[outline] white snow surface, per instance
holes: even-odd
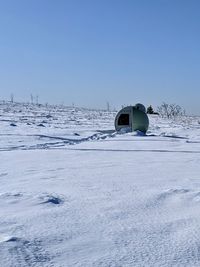
[[[119,134],[114,132],[114,118],[117,112],[110,112],[59,106],[48,106],[0,102],[0,182],[0,266],[5,267],[43,266],[48,267],[89,266],[106,267],[143,266],[200,266],[200,117],[186,117],[172,121],[149,115],[150,126],[146,136],[139,133],[131,133]]]

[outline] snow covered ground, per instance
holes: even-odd
[[[150,128],[145,137],[137,133],[117,134],[114,130],[114,122],[115,112],[108,112],[66,107],[46,106],[38,106],[23,104],[11,104],[0,102],[0,109],[0,204],[0,267],[51,266],[59,267],[78,266],[88,267],[93,266],[105,267],[144,266],[200,266],[200,117],[187,117],[175,122],[154,116],[150,116]]]

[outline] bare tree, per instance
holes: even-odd
[[[176,104],[168,104],[164,102],[163,101],[162,105],[157,108],[157,110],[161,117],[172,118],[173,118],[185,115],[185,110],[180,106]]]
[[[38,106],[39,100],[39,96],[37,94],[36,99],[36,103]]]
[[[14,95],[15,94],[11,93],[10,98],[11,103],[15,102],[14,101]]]
[[[110,105],[108,101],[106,102],[107,108],[108,113],[110,110]]]
[[[32,94],[30,96],[31,100],[31,104],[33,104],[33,102],[34,98]]]

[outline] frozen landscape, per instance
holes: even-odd
[[[43,266],[47,267],[94,266],[100,267],[165,266],[200,266],[200,117],[185,117],[172,121],[153,115],[149,116],[150,126],[146,135],[135,133],[117,134],[114,129],[114,119],[117,112],[110,112],[71,107],[36,105],[0,102],[0,179],[1,183],[0,192],[0,267],[10,267]]]

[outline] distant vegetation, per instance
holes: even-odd
[[[157,108],[157,110],[160,116],[164,118],[173,118],[171,119],[185,115],[185,110],[180,106],[176,104],[170,104],[163,102],[162,105]]]
[[[159,115],[159,113],[154,111],[153,107],[152,106],[151,104],[148,108],[147,106],[147,114],[152,114]]]
[[[152,106],[150,105],[151,106],[147,107],[147,114],[154,114],[154,111]]]

